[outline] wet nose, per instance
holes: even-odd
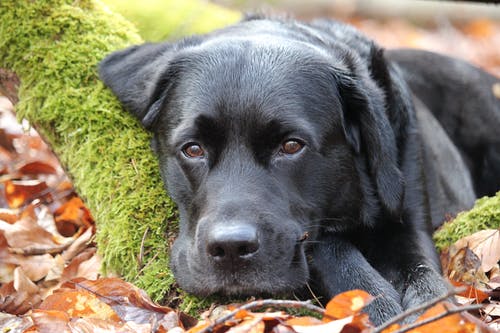
[[[213,227],[208,236],[207,251],[210,256],[221,264],[228,265],[233,265],[248,260],[256,254],[259,248],[259,243],[257,229],[251,225],[242,223],[233,225]]]

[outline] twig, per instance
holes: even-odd
[[[149,227],[146,227],[146,230],[144,231],[142,239],[141,238],[140,251],[138,257],[138,266],[141,267],[143,263],[144,256],[144,252],[145,242],[149,231]]]
[[[457,307],[453,309],[446,309],[446,311],[440,314],[426,319],[421,321],[418,321],[414,323],[404,327],[392,332],[393,333],[404,333],[416,328],[423,326],[436,321],[443,318],[459,312],[474,310],[480,309],[482,307],[481,303],[467,306]]]
[[[303,301],[281,300],[268,299],[255,301],[250,302],[239,307],[228,314],[216,320],[209,326],[200,331],[199,333],[209,333],[213,332],[214,328],[218,325],[222,324],[233,317],[239,312],[243,310],[249,310],[257,308],[266,307],[280,307],[301,308],[309,310],[323,315],[325,314],[325,310],[321,308],[310,303],[310,301]]]
[[[372,333],[379,333],[391,325],[397,323],[415,313],[429,308],[438,303],[452,296],[462,292],[467,289],[462,287],[462,288],[451,289],[445,294],[413,308],[408,309],[398,315],[395,316],[390,319],[374,329]]]

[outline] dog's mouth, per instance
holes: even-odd
[[[214,294],[230,296],[265,296],[281,294],[289,294],[305,286],[309,278],[309,274],[304,247],[304,242],[308,237],[308,233],[301,233],[299,237],[287,237],[289,242],[283,240],[281,244],[262,244],[256,251],[249,254],[247,250],[243,250],[243,256],[235,256],[227,260],[209,255],[207,252],[201,253],[194,247],[183,247],[182,242],[174,245],[171,263],[174,274],[179,285],[188,292],[201,296],[205,296]],[[290,247],[286,245],[291,241]]]

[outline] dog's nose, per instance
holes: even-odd
[[[250,259],[259,249],[259,242],[256,228],[250,225],[244,224],[240,224],[238,225],[231,225],[227,226],[213,227],[208,236],[207,250],[208,254],[216,260],[222,263],[233,264],[239,261]]]

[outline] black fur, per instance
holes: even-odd
[[[196,294],[275,294],[301,291],[307,283],[326,300],[339,292],[357,288],[364,289],[378,297],[368,310],[373,322],[379,323],[407,308],[444,293],[448,287],[440,275],[439,262],[431,240],[432,223],[437,226],[446,214],[470,207],[476,195],[491,194],[500,187],[500,143],[496,132],[500,126],[499,100],[492,96],[491,86],[497,79],[463,62],[433,54],[407,50],[385,52],[353,28],[334,21],[322,20],[306,24],[295,21],[253,18],[222,30],[172,43],[146,44],[111,54],[100,64],[101,77],[128,109],[154,133],[154,146],[160,161],[162,175],[169,193],[178,205],[180,214],[180,232],[171,252],[171,265],[178,282],[186,290]],[[291,153],[282,145],[289,140],[290,147],[299,149]],[[476,88],[480,97],[462,94]],[[193,144],[195,153],[204,152],[203,156],[188,156]]]

